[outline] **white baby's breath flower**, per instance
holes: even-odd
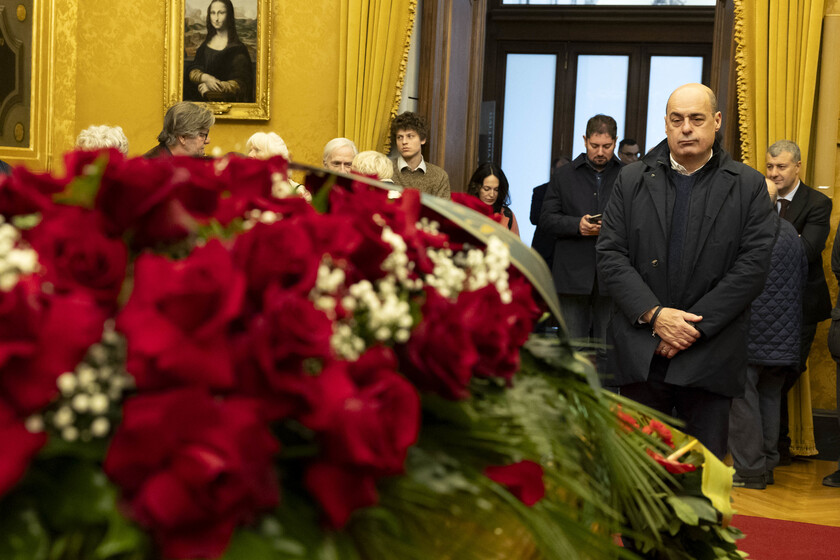
[[[68,372],[65,372],[58,377],[56,383],[58,388],[60,392],[66,396],[74,392],[78,385],[76,376],[72,373]]]
[[[68,442],[72,442],[76,441],[79,437],[79,430],[74,426],[67,426],[61,430],[61,438]]]
[[[101,414],[105,413],[108,409],[110,402],[107,396],[103,393],[98,393],[91,396],[89,400],[89,409],[92,414]]]
[[[56,428],[61,429],[70,425],[75,421],[75,415],[69,406],[62,406],[57,410],[53,416],[52,421],[53,424]]]
[[[42,416],[36,414],[28,417],[25,421],[24,425],[28,432],[33,433],[39,433],[44,431],[45,427],[44,421]]]
[[[93,436],[101,438],[107,435],[110,430],[110,423],[107,418],[103,417],[99,417],[94,419],[90,427],[90,431]]]
[[[87,394],[83,393],[78,393],[73,397],[71,401],[71,405],[74,410],[79,413],[85,413],[89,411],[90,405],[90,398]]]

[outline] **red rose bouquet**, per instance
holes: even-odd
[[[621,508],[667,513],[665,499],[620,501],[613,496],[615,485],[635,482],[615,474],[618,465],[646,465],[639,475],[654,484],[668,476],[644,450],[645,433],[625,432],[604,395],[585,378],[592,371],[559,342],[527,341],[543,305],[517,253],[533,259],[503,228],[458,204],[424,200],[416,190],[386,190],[363,180],[308,170],[307,187],[316,194],[312,206],[289,189],[286,160],[197,159],[127,160],[112,152],[68,154],[65,178],[19,170],[0,181],[0,462],[0,558],[436,558],[445,555],[488,559],[488,550],[511,548],[518,556],[618,555],[610,533],[631,530]]]

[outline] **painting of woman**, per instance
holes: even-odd
[[[237,31],[233,5],[231,0],[212,0],[208,6],[206,18],[206,36],[196,51],[193,61],[187,63],[184,91],[184,100],[197,101],[255,103],[254,78],[254,70],[248,49],[240,40]]]

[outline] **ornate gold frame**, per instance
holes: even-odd
[[[253,120],[268,120],[270,116],[270,89],[269,72],[272,40],[271,9],[272,0],[257,0],[258,11],[257,32],[257,41],[258,45],[255,90],[256,103],[207,103],[218,119]],[[183,100],[184,34],[185,0],[167,0],[165,52],[167,53],[167,63],[164,78],[164,110]]]
[[[0,147],[0,158],[12,164],[25,164],[36,167],[48,168],[52,148],[53,130],[50,124],[52,116],[50,100],[53,94],[53,66],[50,62],[53,46],[54,3],[41,0],[33,0],[31,12],[27,11],[22,5],[18,5],[14,16],[23,21],[28,19],[32,26],[32,45],[24,45],[24,49],[29,49],[28,54],[32,70],[30,83],[24,86],[29,99],[29,145],[19,147],[11,146]]]

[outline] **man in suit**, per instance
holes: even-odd
[[[554,239],[552,272],[565,324],[572,339],[597,339],[593,349],[598,357],[597,364],[599,372],[604,373],[606,323],[609,311],[609,299],[599,286],[595,263],[595,246],[600,230],[600,216],[608,201],[621,164],[614,154],[617,134],[617,126],[614,118],[604,115],[597,115],[588,120],[584,137],[585,152],[557,171],[550,180],[540,216],[539,228]],[[611,381],[602,378],[606,385],[611,386]]]
[[[608,373],[614,375],[623,395],[670,415],[675,409],[677,417],[686,422],[686,430],[720,458],[726,454],[731,398],[743,395],[747,368],[746,339],[750,303],[764,287],[774,238],[772,207],[763,175],[747,166],[732,160],[715,139],[722,120],[713,91],[700,84],[687,84],[676,89],[667,101],[665,121],[667,138],[639,161],[622,169],[605,212],[597,248],[598,272],[614,302],[608,329]]]
[[[532,195],[532,200],[530,210],[530,220],[533,225],[537,226],[533,237],[531,246],[541,255],[550,269],[552,266],[554,246],[554,237],[545,233],[539,226],[539,222],[545,195],[549,185],[551,177],[562,167],[570,161],[568,157],[562,155],[552,160],[549,181],[534,188]]]
[[[808,277],[804,298],[799,367],[788,375],[783,386],[783,395],[787,393],[807,367],[807,360],[815,335],[818,323],[829,318],[832,306],[823,267],[822,254],[830,229],[831,199],[801,182],[799,175],[801,164],[801,153],[797,144],[788,140],[780,140],[768,148],[766,159],[766,177],[775,183],[779,196],[776,207],[781,217],[793,224],[800,236],[808,261]],[[782,463],[790,462],[790,440],[788,432],[788,417],[787,398],[782,398],[779,449]]]

